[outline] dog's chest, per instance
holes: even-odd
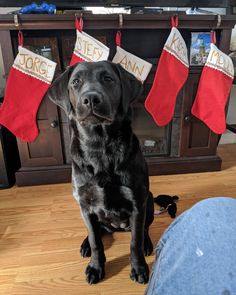
[[[79,202],[81,206],[82,210],[86,210],[88,212],[92,214],[96,214],[98,221],[105,225],[114,229],[119,229],[117,228],[125,229],[129,229],[129,219],[131,215],[133,209],[133,205],[130,197],[132,192],[129,188],[118,186],[112,186],[107,190],[106,188],[102,188],[96,185],[86,185],[79,188]]]

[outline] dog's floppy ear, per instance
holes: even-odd
[[[71,104],[69,98],[68,84],[71,74],[75,67],[75,65],[74,65],[70,67],[54,80],[47,93],[47,95],[55,104],[59,106],[64,110],[68,116],[71,110]]]
[[[131,74],[122,67],[121,65],[117,64],[116,63],[116,67],[118,71],[121,83],[122,91],[122,102],[123,108],[127,113],[130,103],[133,101],[141,94],[142,90],[143,89],[142,84],[135,76]]]

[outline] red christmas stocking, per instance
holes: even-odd
[[[176,98],[180,90],[183,86],[188,76],[189,68],[186,45],[179,31],[177,30],[178,20],[177,18],[172,17],[172,29],[170,34],[166,42],[159,61],[154,80],[152,87],[147,97],[145,102],[145,106],[147,110],[152,116],[155,121],[158,125],[163,126],[169,123],[173,117],[175,106]]]
[[[226,126],[225,117],[225,106],[228,99],[234,76],[234,67],[231,58],[222,52],[214,45],[215,41],[215,33],[212,37],[211,49],[208,56],[207,61],[203,69],[200,80],[197,93],[192,109],[192,114],[196,117],[203,121],[211,130],[217,134],[222,134],[225,130]]]
[[[77,35],[75,47],[72,56],[70,63],[70,66],[80,62],[88,61],[91,62],[95,62],[105,60],[107,60],[109,55],[109,48],[105,46],[102,42],[99,41],[82,31],[83,29],[83,21],[81,17],[79,21],[76,17],[75,23],[76,29],[76,35]]]
[[[56,64],[50,60],[34,53],[19,45],[19,52],[10,71],[9,76],[7,80],[3,104],[0,108],[0,123],[11,131],[17,137],[24,141],[32,141],[37,137],[38,133],[36,122],[36,117],[37,111],[43,97],[51,84],[55,70]],[[22,45],[22,35],[19,35],[20,44]]]

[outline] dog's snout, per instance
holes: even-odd
[[[96,93],[88,93],[82,97],[82,104],[89,107],[90,106],[96,106],[102,103],[102,98],[100,94]]]

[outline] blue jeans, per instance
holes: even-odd
[[[236,199],[225,197],[218,197],[204,200],[198,203],[178,217],[169,227],[162,236],[157,246],[156,253],[156,259],[150,279],[150,281],[145,293],[147,295],[236,295]]]

